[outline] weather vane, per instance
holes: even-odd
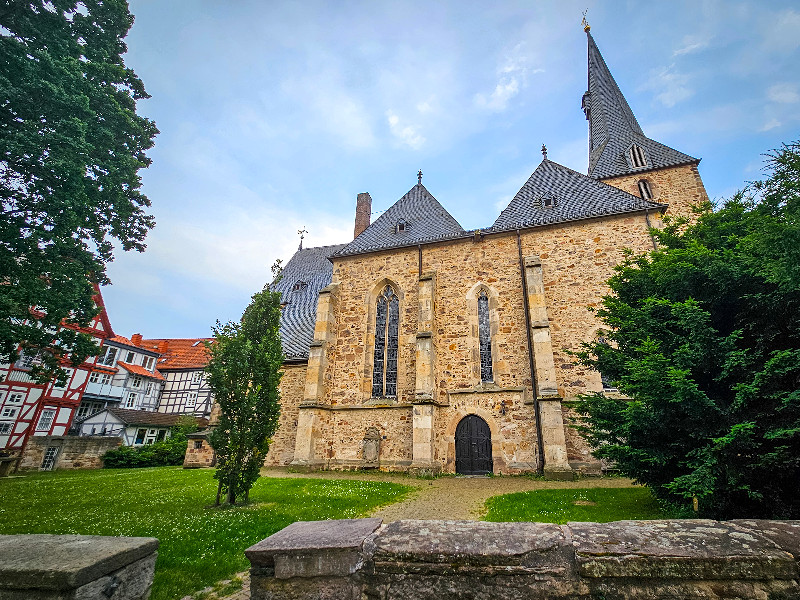
[[[422,178],[423,172],[422,174],[421,168],[418,172],[417,176],[418,178],[418,183],[421,184]]]
[[[590,26],[586,18],[586,16],[588,12],[588,8],[584,10],[582,14],[583,16],[581,24],[583,27],[585,32],[589,32],[590,30]]]
[[[547,149],[545,144],[542,144],[542,146],[541,151],[544,159],[546,160],[547,158]]]
[[[300,237],[300,241],[299,250],[302,250],[303,246],[303,243],[304,235],[308,233],[304,226],[302,229],[297,232]]]

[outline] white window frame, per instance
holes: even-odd
[[[101,385],[109,385],[112,381],[113,377],[111,374],[107,373],[102,373]]]
[[[186,399],[185,404],[185,408],[195,408],[197,404],[198,394],[197,392],[189,392]]]
[[[15,419],[19,411],[19,407],[7,406],[2,409],[2,411],[0,414],[0,418],[5,419]]]
[[[192,373],[192,376],[191,383],[194,384],[202,383],[203,379],[203,371],[196,371]]]
[[[12,421],[8,421],[4,422],[0,422],[0,435],[7,435],[11,434],[13,430],[14,422]]]
[[[154,357],[151,357],[143,356],[142,361],[142,367],[149,371],[152,370],[154,361]]]
[[[49,432],[55,420],[57,409],[53,407],[44,407],[41,412],[36,426],[35,431],[40,432],[42,431]]]
[[[10,405],[14,405],[21,406],[24,402],[25,394],[18,392],[9,392],[6,398],[5,403],[6,406]]]
[[[125,362],[129,364],[134,364],[136,353],[132,351],[128,351]]]
[[[134,375],[132,379],[131,386],[131,387],[136,388],[140,388],[143,380],[141,376],[139,375]]]
[[[133,392],[129,392],[127,400],[126,398],[125,408],[132,408],[134,407],[136,402],[137,394]]]
[[[147,381],[145,385],[145,389],[144,391],[145,395],[151,394],[150,393],[152,389],[153,385],[153,384],[151,381]]]
[[[98,364],[109,366],[113,366],[118,353],[118,348],[111,346],[106,346],[104,352],[98,359]]]
[[[98,383],[99,381],[100,376],[100,372],[94,371],[90,374],[89,379],[89,383]]]
[[[42,471],[51,471],[54,469],[59,453],[60,448],[56,446],[51,446],[46,448],[43,459],[42,463],[39,470]]]

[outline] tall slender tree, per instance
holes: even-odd
[[[158,133],[153,122],[136,114],[136,101],[148,97],[141,81],[122,61],[127,48],[123,40],[134,21],[125,0],[22,0],[0,3],[0,362],[14,362],[20,349],[39,356],[41,363],[35,374],[46,380],[58,371],[58,360],[68,354],[75,364],[98,350],[91,338],[74,330],[59,327],[63,320],[83,326],[97,313],[92,300],[95,284],[106,283],[105,265],[113,259],[114,240],[125,250],[144,251],[146,232],[154,226],[154,219],[144,211],[151,203],[140,191],[139,170],[151,164],[145,153]]]
[[[235,504],[238,498],[247,498],[265,460],[271,438],[278,426],[282,353],[279,332],[281,295],[266,289],[254,295],[240,322],[217,323],[214,329],[214,343],[208,343],[210,359],[206,368],[208,384],[220,409],[219,420],[210,437],[210,442],[217,455],[217,467],[215,478],[219,480],[218,505],[221,494],[225,494],[229,504]]]

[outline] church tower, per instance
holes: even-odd
[[[582,108],[589,123],[589,176],[644,199],[669,205],[667,215],[692,217],[691,207],[709,200],[697,168],[700,160],[665,145],[646,136],[614,79],[586,24],[585,28],[588,44],[588,90],[582,98]]]

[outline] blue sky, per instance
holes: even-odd
[[[579,21],[587,6],[593,36],[647,136],[701,159],[700,171],[711,199],[722,199],[761,175],[764,153],[800,136],[800,6],[791,1],[583,2],[354,1],[320,2],[173,0],[130,0],[136,21],[127,39],[126,63],[139,74],[152,98],[139,103],[139,113],[155,120],[161,132],[149,154],[154,164],[141,175],[157,221],[144,254],[120,252],[108,271],[114,284],[102,290],[115,332],[128,336],[139,331],[146,337],[197,337],[209,335],[214,321],[238,319],[251,296],[270,279],[269,267],[278,257],[287,262],[298,245],[297,229],[307,228],[306,245],[342,243],[351,240],[357,192],[370,192],[375,213],[389,207],[416,183],[416,172],[422,168],[424,185],[466,229],[489,226],[540,162],[542,142],[547,145],[550,159],[585,173],[589,130],[579,104],[586,87],[586,38]]]

